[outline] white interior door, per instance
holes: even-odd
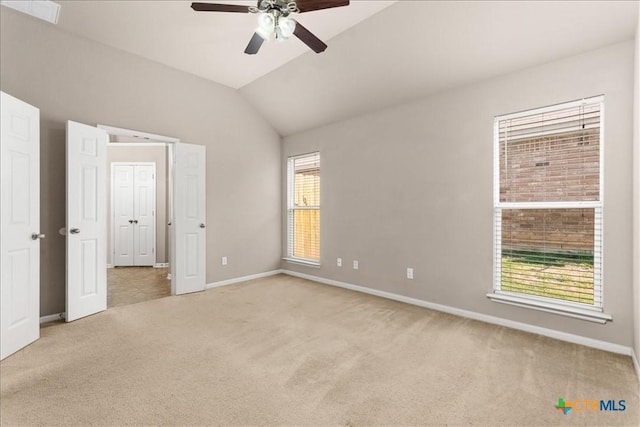
[[[107,301],[106,286],[106,148],[108,136],[104,130],[74,122],[68,120],[67,125],[67,258],[66,321],[72,321],[105,310]]]
[[[0,227],[1,231],[0,248],[0,295],[1,300],[0,329],[0,359],[3,359],[39,338],[39,308],[40,278],[39,259],[40,239],[44,237],[39,231],[40,221],[39,186],[39,152],[40,148],[39,127],[39,110],[3,92],[0,92],[0,194]]]
[[[113,202],[114,222],[113,231],[114,253],[114,266],[154,266],[156,259],[155,245],[156,233],[156,188],[155,183],[156,165],[152,163],[128,163],[124,164],[113,163]]]
[[[206,151],[204,146],[179,143],[174,146],[175,163],[174,176],[174,215],[173,219],[175,250],[175,266],[172,277],[172,290],[174,294],[181,294],[205,290],[206,270],[206,213],[205,209],[206,157]]]
[[[113,198],[113,229],[114,237],[113,266],[134,266],[134,249],[133,245],[134,229],[133,223],[134,219],[133,205],[134,195],[134,174],[132,165],[113,165],[113,172],[112,188]]]
[[[155,172],[155,164],[139,164],[134,166],[134,198],[133,202],[134,216],[134,231],[135,235],[134,240],[134,265],[139,266],[154,266],[156,260],[155,245],[156,223],[155,219],[156,199]]]

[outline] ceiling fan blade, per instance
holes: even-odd
[[[258,52],[264,41],[264,37],[263,39],[258,33],[254,33],[254,34],[250,41],[245,50],[245,53],[251,55],[255,54]]]
[[[350,0],[297,0],[296,3],[301,13],[306,12],[324,9],[346,6],[350,4]]]
[[[307,29],[298,22],[296,20],[296,26],[294,31],[294,35],[306,44],[313,50],[317,53],[323,52],[328,46],[318,38]]]
[[[210,3],[203,3],[193,2],[191,6],[193,10],[198,11],[226,12],[249,13],[249,6],[235,5],[220,4]]]

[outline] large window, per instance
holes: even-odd
[[[320,157],[319,152],[288,158],[288,203],[288,236],[287,259],[295,261],[317,265],[320,261]]]
[[[602,322],[611,319],[602,312],[602,177],[603,97],[597,97],[575,102],[497,117],[494,124],[495,157],[494,161],[495,273],[494,292],[488,296],[495,300],[544,310]]]

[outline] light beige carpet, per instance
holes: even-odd
[[[630,358],[311,282],[286,276],[276,276],[192,295],[166,298],[112,309],[84,320],[42,328],[42,339],[1,363],[0,417],[3,425],[427,425],[640,425],[638,383]],[[553,407],[559,399],[625,399],[625,412],[560,412]]]

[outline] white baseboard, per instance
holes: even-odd
[[[56,321],[65,319],[64,318],[64,313],[59,313],[55,314],[47,315],[40,317],[40,324],[44,323]]]
[[[475,312],[421,300],[388,292],[319,277],[287,270],[282,270],[282,273],[296,277],[302,278],[316,282],[364,293],[451,314],[463,317],[520,330],[545,336],[556,339],[615,353],[634,356],[633,348],[617,344],[550,329],[523,323]],[[637,359],[635,359],[636,369],[638,369]]]
[[[107,264],[106,267],[107,269],[111,269],[115,267],[111,264]]]
[[[210,289],[229,285],[242,282],[271,276],[283,273],[283,270],[275,270],[267,272],[236,278],[222,281],[211,283],[206,285],[206,289]]]
[[[632,348],[632,354],[631,354],[634,365],[635,370],[638,377],[639,382],[640,380],[640,364],[638,358],[638,356],[634,350]]]
[[[167,279],[170,280],[172,280],[172,276],[171,273],[168,273],[167,275]]]
[[[154,268],[167,268],[169,267],[169,263],[156,263],[154,266]]]

